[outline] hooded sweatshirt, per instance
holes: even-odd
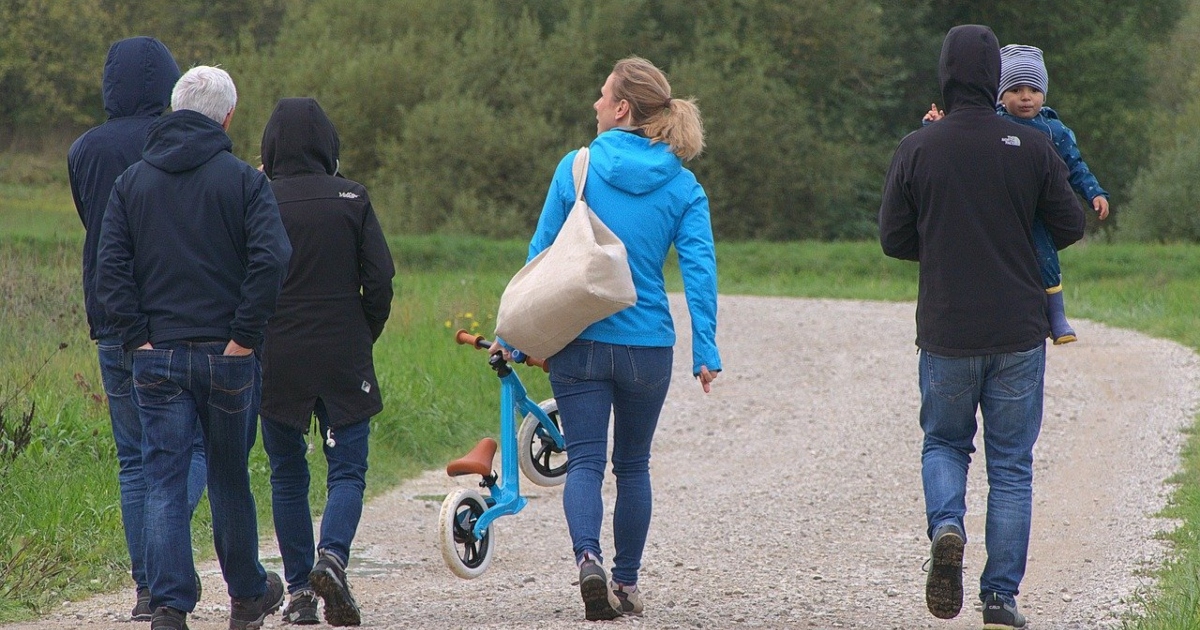
[[[114,331],[95,295],[95,258],[105,209],[115,180],[129,166],[139,160],[150,126],[168,108],[173,87],[180,76],[179,68],[164,44],[151,37],[136,37],[115,42],[109,50],[103,73],[103,100],[108,121],[82,134],[71,146],[68,153],[68,173],[75,206],[86,231],[83,254],[83,291],[91,338],[98,339],[112,336]]]
[[[175,340],[232,340],[247,348],[258,347],[270,317],[292,252],[266,175],[231,154],[232,143],[219,123],[193,110],[180,110],[159,118],[151,127],[141,160],[130,167],[116,181],[104,216],[97,260],[96,294],[125,349]]]
[[[676,337],[665,288],[663,265],[672,244],[676,249],[692,324],[693,374],[698,374],[702,365],[713,371],[722,369],[715,340],[717,303],[716,261],[707,197],[702,187],[665,142],[652,142],[637,131],[617,128],[601,133],[590,145],[589,170],[583,194],[591,210],[624,242],[637,294],[637,303],[586,328],[578,338],[614,344],[653,347],[673,347]],[[529,247],[527,262],[553,243],[575,202],[572,168],[576,150],[562,158],[555,172],[536,230]]]
[[[1069,185],[1067,169],[1045,134],[996,115],[993,108],[1000,68],[999,46],[990,28],[970,25],[952,28],[944,41],[939,64],[939,76],[947,115],[939,122],[910,133],[900,142],[887,173],[879,217],[881,249],[889,256],[919,262],[919,285],[916,318],[918,347],[940,355],[959,357],[1026,351],[1042,344],[1050,331],[1031,227],[1036,214],[1044,223],[1059,250],[1080,239],[1084,232],[1084,211]]]
[[[301,429],[308,427],[318,400],[324,404],[326,422],[335,428],[367,419],[382,410],[382,398],[373,365],[372,343],[378,338],[390,313],[394,268],[391,254],[365,188],[359,183],[337,176],[339,140],[336,130],[316,100],[309,98],[286,98],[279,101],[263,132],[261,154],[293,251],[289,270],[265,339],[263,357],[263,390],[260,414],[267,419]]]

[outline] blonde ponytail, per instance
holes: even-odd
[[[665,142],[674,154],[685,160],[693,159],[702,153],[704,146],[704,131],[699,109],[693,99],[676,99],[671,97],[671,90],[664,73],[647,60],[639,57],[630,57],[617,62],[612,72],[614,76],[613,97],[618,100],[626,100],[630,105],[633,125],[641,129],[653,141]]]

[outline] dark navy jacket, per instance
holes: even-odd
[[[168,108],[173,87],[180,76],[179,68],[165,45],[151,37],[135,37],[114,43],[109,51],[103,74],[103,101],[108,118],[106,122],[84,133],[71,146],[68,153],[68,172],[75,206],[86,231],[83,254],[83,293],[91,337],[97,339],[111,336],[115,333],[95,295],[95,258],[105,209],[115,180],[128,167],[139,160],[150,126]]]
[[[197,111],[181,110],[162,117],[152,125],[142,158],[116,180],[103,221],[97,263],[97,295],[126,349],[173,340],[230,340],[248,348],[257,348],[270,318],[292,253],[267,176],[232,155],[230,139],[218,123]]]
[[[1026,351],[1043,343],[1049,332],[1043,289],[1031,227],[1035,216],[1041,219],[1060,250],[1084,236],[1085,214],[1069,183],[1067,168],[1044,133],[996,115],[993,106],[1000,70],[999,48],[994,34],[984,26],[968,25],[952,28],[945,40],[938,69],[947,115],[939,122],[911,133],[899,143],[887,175],[879,215],[880,242],[885,255],[919,262],[919,287],[916,318],[918,347],[937,354],[959,357]]]

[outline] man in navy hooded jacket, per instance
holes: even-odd
[[[911,133],[900,142],[887,174],[879,216],[880,242],[886,255],[920,263],[916,319],[919,354],[920,422],[923,431],[922,474],[931,551],[925,598],[930,612],[941,619],[957,616],[963,600],[962,567],[967,470],[974,448],[977,409],[982,413],[989,488],[986,516],[987,561],[979,579],[984,621],[987,628],[1023,628],[1026,623],[1015,602],[1026,567],[1032,508],[1032,452],[1042,421],[1046,338],[1050,330],[1032,230],[1035,215],[1041,219],[1060,250],[1083,237],[1085,215],[1069,184],[1067,169],[1046,134],[995,115],[993,108],[999,81],[1000,55],[995,34],[985,26],[969,25],[952,28],[945,38],[939,64],[939,77],[947,113],[942,121]]]
[[[138,161],[150,127],[168,107],[173,86],[181,74],[166,45],[151,37],[133,37],[113,43],[108,53],[102,79],[103,101],[108,118],[104,123],[84,133],[71,146],[68,155],[68,171],[74,203],[86,231],[83,254],[83,291],[91,338],[97,341],[100,372],[108,402],[111,423],[118,459],[122,518],[137,596],[131,619],[144,622],[151,620],[150,595],[145,569],[143,528],[146,485],[143,477],[141,444],[142,430],[132,391],[131,355],[125,352],[95,293],[95,262],[102,221],[114,181],[129,166]],[[197,425],[188,480],[189,513],[194,510],[206,485],[206,469],[202,436]]]
[[[144,432],[143,466],[148,488],[146,503],[146,555],[154,629],[185,629],[185,616],[196,606],[186,485],[192,430],[198,420],[204,435],[215,548],[231,598],[230,630],[260,627],[264,617],[280,607],[285,594],[280,577],[259,564],[255,503],[249,487],[248,454],[257,436],[256,422],[261,393],[261,369],[254,351],[261,344],[268,319],[272,315],[292,251],[267,176],[234,156],[227,131],[236,105],[236,88],[226,71],[201,65],[183,74],[172,91],[172,112],[152,124],[141,159],[116,179],[103,220],[97,262],[96,293],[125,350],[133,352],[134,385]]]

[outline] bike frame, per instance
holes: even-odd
[[[543,429],[555,442],[558,447],[565,448],[565,439],[546,413],[528,396],[528,392],[518,376],[501,354],[495,354],[489,360],[489,364],[499,377],[501,385],[500,398],[500,432],[501,472],[498,480],[489,484],[487,478],[481,485],[489,488],[490,496],[486,500],[490,506],[478,519],[473,531],[477,539],[481,539],[488,528],[498,517],[516,514],[526,506],[528,500],[520,494],[520,476],[516,453],[524,446],[517,443],[517,418],[530,414],[537,418]]]

